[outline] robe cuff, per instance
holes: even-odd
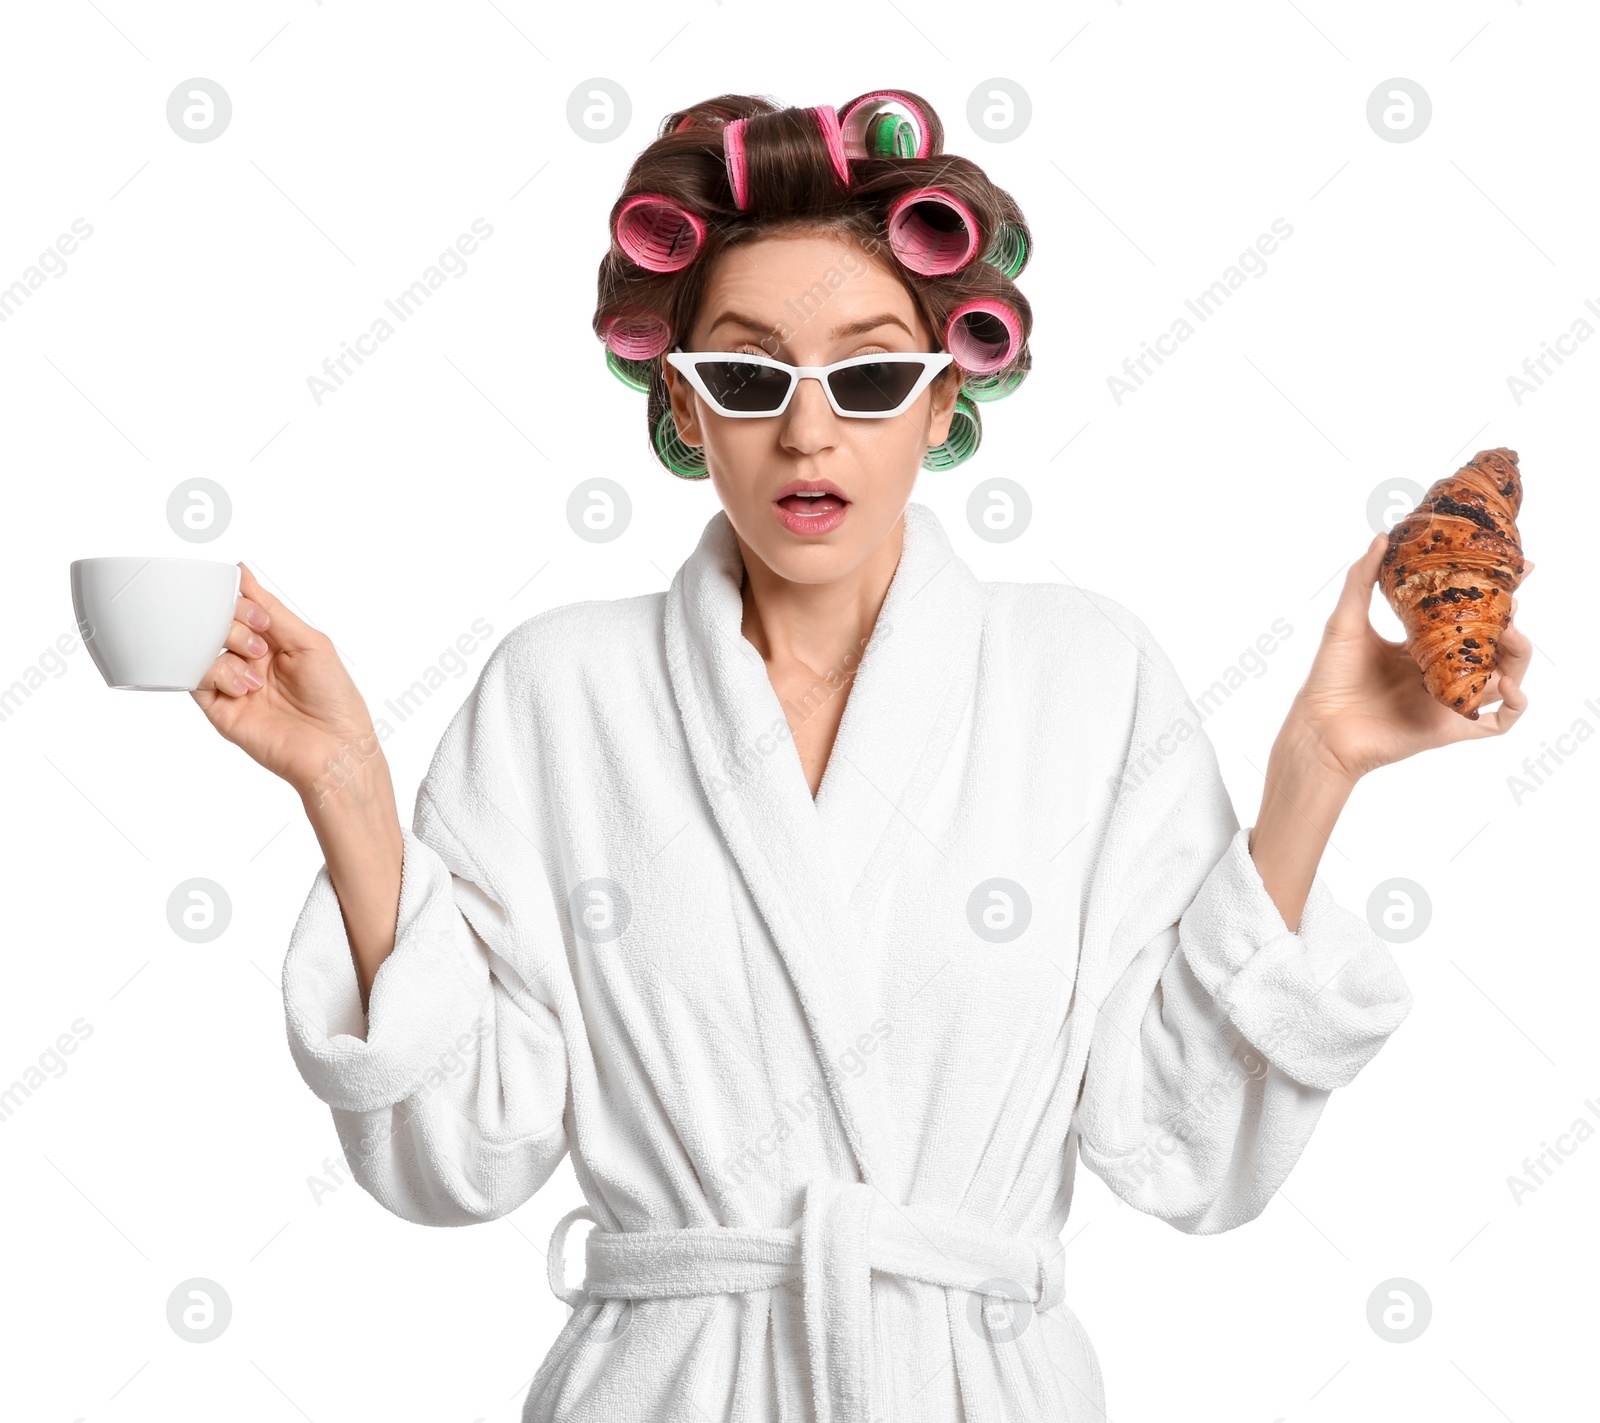
[[[1387,946],[1360,917],[1336,903],[1320,877],[1314,877],[1297,932],[1291,932],[1265,886],[1247,847],[1251,827],[1240,827],[1180,920],[1180,946],[1194,973],[1245,1038],[1272,1063],[1302,1084],[1326,1090],[1349,1083],[1411,1010],[1413,998]]]
[[[485,1001],[491,990],[487,960],[455,902],[451,872],[439,854],[402,824],[403,858],[395,947],[379,968],[372,987],[364,1039],[358,980],[340,905],[325,864],[320,868],[293,932],[283,967],[282,983],[289,1047],[300,1073],[315,1094],[332,1108],[361,1113],[391,1106],[420,1090],[448,1057],[491,1030]]]

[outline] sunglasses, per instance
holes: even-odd
[[[879,352],[850,358],[825,366],[795,366],[761,355],[745,352],[685,352],[677,348],[663,358],[680,372],[717,414],[731,418],[758,418],[783,414],[803,377],[818,379],[836,415],[859,418],[886,418],[904,413],[933,380],[955,358],[948,352]]]

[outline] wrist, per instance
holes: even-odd
[[[1352,773],[1332,751],[1319,725],[1310,719],[1291,712],[1279,732],[1269,753],[1269,768],[1278,779],[1316,790],[1323,797],[1348,796],[1361,776],[1359,772]]]
[[[328,749],[316,774],[295,784],[295,788],[309,817],[314,821],[323,817],[391,807],[394,803],[392,779],[376,733],[369,732],[350,739],[342,739]]]

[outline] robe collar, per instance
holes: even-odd
[[[784,713],[758,650],[742,636],[742,557],[729,520],[721,509],[710,519],[694,552],[679,569],[665,598],[663,629],[668,673],[694,768],[722,836],[778,949],[811,1029],[813,1043],[863,1181],[893,1189],[899,1179],[882,1060],[867,1051],[883,1033],[878,984],[879,949],[863,931],[873,904],[906,846],[942,856],[937,829],[918,820],[975,692],[983,618],[983,586],[954,552],[934,511],[913,501],[907,505],[901,557],[859,665],[817,799],[813,801]]]

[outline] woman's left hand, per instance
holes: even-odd
[[[1388,536],[1380,533],[1349,570],[1338,603],[1326,623],[1321,644],[1289,714],[1297,742],[1303,736],[1330,771],[1352,782],[1374,769],[1436,746],[1501,735],[1513,726],[1529,703],[1521,685],[1533,647],[1512,620],[1499,637],[1499,664],[1483,692],[1483,705],[1499,699],[1503,705],[1472,720],[1443,705],[1426,690],[1420,669],[1403,643],[1379,636],[1369,618],[1372,590],[1378,579]],[[1514,618],[1518,601],[1513,597],[1510,607]],[[1534,568],[1528,561],[1524,578]]]

